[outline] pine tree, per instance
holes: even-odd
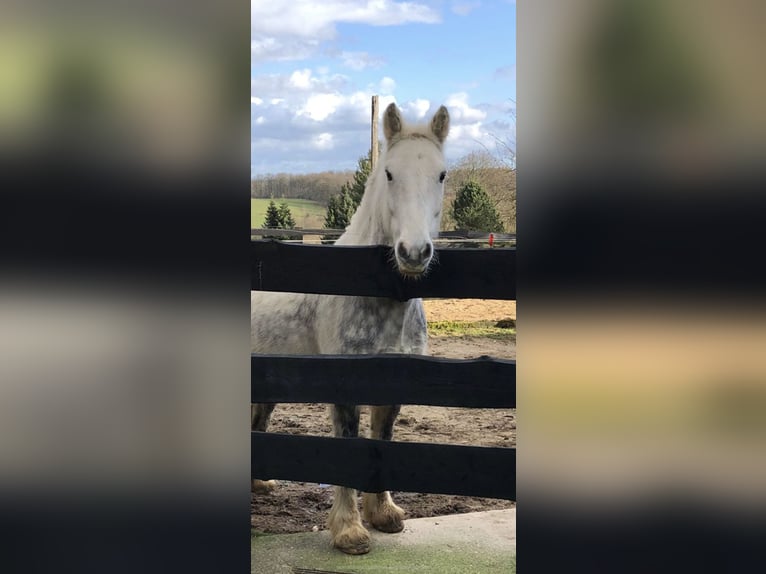
[[[366,157],[360,157],[358,161],[358,166],[354,175],[354,179],[349,189],[349,193],[354,204],[354,210],[360,204],[365,190],[365,186],[372,169],[372,164],[370,154]]]
[[[265,219],[263,224],[264,228],[276,229],[281,227],[280,212],[272,198],[267,208]]]
[[[456,229],[492,232],[504,232],[504,227],[497,211],[487,194],[479,184],[469,181],[460,188],[452,204],[452,216],[456,223]]]
[[[341,193],[329,197],[324,226],[327,229],[335,229],[344,230],[349,224],[355,208],[349,190],[350,188],[348,182],[341,187]],[[331,236],[322,236],[323,243],[333,243],[337,237]]]
[[[278,213],[279,217],[280,227],[286,229],[294,229],[296,225],[288,205],[286,202],[282,202],[278,209]]]
[[[289,207],[286,202],[282,202],[278,208],[273,199],[269,202],[263,226],[270,229],[295,229],[295,222],[290,211]],[[264,239],[285,239],[285,236],[264,236]],[[294,237],[289,236],[290,239]]]
[[[366,183],[372,168],[369,152],[367,156],[358,159],[358,166],[354,176],[353,182],[348,182],[343,185],[339,194],[329,197],[324,227],[327,229],[344,229],[348,226],[355,211],[361,202],[364,192]],[[335,238],[328,236],[323,236],[324,243],[328,243]]]

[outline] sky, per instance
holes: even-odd
[[[387,104],[395,101],[408,123],[428,121],[441,104],[447,105],[451,118],[451,131],[444,148],[448,162],[453,162],[473,151],[497,149],[497,139],[515,145],[516,58],[516,0],[430,0],[407,2],[391,0],[251,0],[251,175],[353,170],[370,148],[370,96],[379,95],[380,118]]]

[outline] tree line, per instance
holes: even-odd
[[[445,200],[442,230],[458,229],[495,232],[516,231],[516,170],[487,151],[470,153],[451,166],[445,185]],[[358,159],[356,172],[324,172],[320,174],[267,176],[253,180],[251,184],[251,197],[261,197],[265,190],[286,186],[280,198],[293,198],[312,199],[326,204],[325,229],[344,229],[350,222],[351,217],[361,201],[367,179],[371,171],[370,153]],[[274,193],[265,197],[272,197],[263,227],[291,229],[296,226],[287,204],[283,202],[279,207],[273,202]],[[342,178],[342,183],[331,190],[328,186]],[[324,201],[317,198],[326,192],[328,198]],[[305,190],[314,189],[314,196],[310,197]],[[313,181],[315,186],[308,185]]]
[[[326,205],[331,197],[336,194],[341,187],[353,177],[354,171],[327,171],[322,173],[304,174],[272,174],[256,177],[251,180],[251,198],[261,198],[306,199],[315,201]]]

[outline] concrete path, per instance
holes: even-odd
[[[371,529],[371,553],[360,556],[348,556],[331,547],[329,532],[254,536],[251,540],[251,573],[256,574],[290,574],[314,572],[318,574],[510,574],[516,572],[515,558],[516,546],[515,509],[509,509],[438,517],[406,520],[404,532],[389,535]]]

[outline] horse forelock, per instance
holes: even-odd
[[[425,125],[422,130],[416,130],[401,132],[388,141],[386,147],[387,151],[391,149],[399,142],[406,140],[411,140],[424,139],[433,143],[441,152],[443,145],[429,129]]]

